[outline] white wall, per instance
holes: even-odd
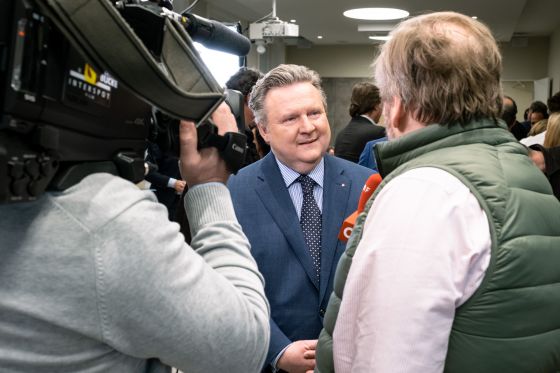
[[[548,64],[548,76],[552,78],[552,92],[553,94],[560,91],[560,25],[552,35],[550,39],[550,50]]]
[[[315,70],[323,77],[343,77],[348,78],[372,76],[371,64],[377,52],[377,46],[373,45],[344,45],[316,46],[306,49],[294,47],[288,47],[286,53],[286,62],[305,65]],[[549,37],[528,38],[527,47],[515,47],[508,43],[501,43],[500,47],[503,57],[503,80],[519,80],[523,81],[540,79],[548,76],[549,54]],[[560,43],[560,29],[557,35]],[[560,44],[557,53],[560,54]]]
[[[286,53],[286,63],[300,64],[308,67],[318,72],[322,77],[349,78],[359,78],[372,76],[372,70],[371,65],[378,49],[373,45],[332,45],[330,46],[314,46],[310,48],[306,48],[288,47]]]
[[[546,37],[533,37],[527,39],[527,46],[523,47],[515,46],[515,43],[500,43],[500,50],[502,54],[503,62],[503,67],[502,80],[519,80],[521,81],[542,79],[548,76],[548,66],[550,38]]]

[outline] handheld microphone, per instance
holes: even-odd
[[[369,199],[373,194],[381,182],[382,180],[380,174],[372,174],[367,180],[362,190],[359,201],[357,210],[344,220],[340,231],[338,237],[339,240],[343,242],[347,242],[351,234],[357,218],[359,214],[363,211],[366,204]]]
[[[249,39],[241,34],[229,28],[222,23],[204,18],[193,14],[186,13],[182,15],[187,18],[186,29],[193,40],[202,43],[206,47],[233,54],[239,56],[246,56],[249,52],[251,47],[251,43]]]

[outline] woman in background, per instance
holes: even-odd
[[[553,189],[555,195],[560,201],[560,112],[555,112],[550,115],[544,140],[543,145],[536,144],[530,146],[530,156],[533,161],[546,175]]]
[[[560,146],[560,112],[556,112],[551,114],[548,121],[546,132],[543,145],[546,148],[551,148],[555,147]]]

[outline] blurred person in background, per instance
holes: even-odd
[[[503,111],[501,117],[506,123],[510,132],[514,135],[517,140],[520,140],[528,136],[528,132],[525,126],[518,122],[516,118],[517,114],[517,106],[516,102],[512,98],[508,96],[504,96],[503,103]]]
[[[377,124],[381,116],[382,111],[379,90],[374,84],[366,82],[362,82],[357,84],[353,87],[349,112],[351,119],[347,126],[342,129],[337,136],[334,146],[334,150],[335,156],[357,163],[366,143],[369,141],[381,138],[385,136],[385,129]]]
[[[560,112],[560,91],[551,96],[547,101],[547,103],[548,109],[550,114],[557,112]]]
[[[530,146],[530,155],[535,164],[545,173],[553,189],[555,195],[560,201],[560,112],[552,112],[548,120],[548,125],[544,139],[543,144],[535,144]]]
[[[529,120],[532,126],[538,122],[544,119],[548,119],[548,110],[546,104],[540,101],[536,101],[531,104],[530,108]]]
[[[259,151],[259,145],[255,137],[256,131],[256,124],[254,120],[254,116],[248,106],[249,95],[254,85],[263,75],[261,72],[250,68],[242,67],[225,83],[227,88],[239,91],[243,96],[244,106],[243,104],[244,114],[245,130],[244,132],[247,137],[247,151],[244,165],[246,166],[258,160],[262,157]]]
[[[546,131],[547,129],[548,118],[546,119],[542,119],[532,124],[531,130],[529,131],[528,136],[535,136],[542,133]]]

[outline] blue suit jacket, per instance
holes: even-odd
[[[371,169],[378,173],[377,165],[374,153],[375,146],[379,143],[388,141],[388,137],[383,137],[378,139],[367,142],[359,158],[358,164]]]
[[[292,341],[317,338],[322,327],[322,321],[332,288],[333,279],[337,263],[345,247],[345,243],[340,242],[337,237],[344,219],[356,210],[362,187],[372,171],[368,169],[345,160],[330,156],[325,156],[325,171],[323,189],[321,268],[320,283],[316,279],[311,258],[305,243],[298,217],[272,151],[263,159],[240,170],[236,176],[232,176],[228,183],[237,217],[251,244],[252,252],[265,279],[265,291],[271,307],[271,341],[266,361],[265,370],[278,354]]]

